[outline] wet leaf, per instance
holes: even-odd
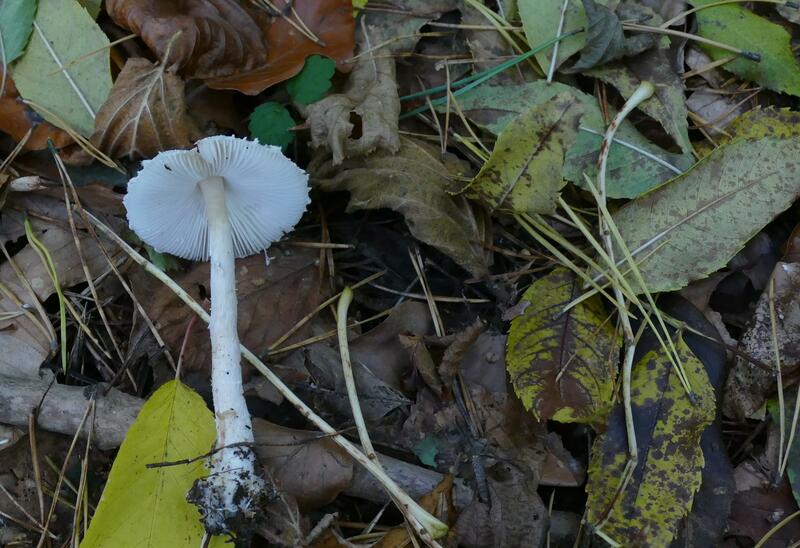
[[[724,266],[758,231],[793,203],[800,193],[800,186],[796,177],[800,140],[770,137],[758,140],[740,140],[719,148],[683,175],[620,208],[614,215],[615,222],[630,251],[639,262],[639,268],[650,291],[657,292],[680,289],[691,281],[702,278]],[[635,282],[636,291],[643,291]]]
[[[625,99],[629,98],[643,81],[651,81],[655,86],[655,92],[651,98],[640,104],[638,108],[643,112],[658,121],[667,132],[680,147],[684,153],[690,153],[692,149],[688,134],[688,113],[685,102],[683,82],[667,56],[668,48],[656,48],[629,59],[589,71],[586,73],[607,82],[616,88]]]
[[[0,130],[8,134],[17,142],[23,139],[27,132],[32,128],[32,133],[25,146],[26,150],[40,150],[46,148],[48,139],[52,140],[57,149],[73,142],[67,133],[45,121],[39,114],[23,103],[10,76],[6,82],[5,92],[0,98]]]
[[[187,114],[184,96],[184,83],[178,76],[166,70],[164,65],[154,65],[144,58],[130,58],[116,80],[108,98],[98,112],[91,140],[100,150],[113,157],[150,158],[165,150],[189,148],[199,136],[199,130]]]
[[[81,5],[74,0],[40,0],[34,24],[34,30],[25,53],[14,65],[12,72],[15,83],[20,95],[50,111],[52,115],[42,109],[39,113],[52,124],[60,127],[66,124],[82,135],[88,137],[93,131],[95,117],[111,91],[112,84],[109,66],[109,39]]]
[[[354,464],[347,453],[326,436],[320,433],[288,428],[260,419],[253,419],[253,430],[258,458],[271,474],[274,481],[282,491],[295,499],[301,509],[311,509],[323,506],[331,502],[344,490],[349,487],[353,477]]]
[[[2,36],[4,49],[3,56],[0,60],[0,65],[4,64],[8,65],[22,55],[33,29],[33,21],[38,3],[34,0],[1,0],[0,5],[0,36]]]
[[[539,44],[556,37],[563,4],[563,0],[518,0],[518,7],[520,16],[528,42],[532,46]],[[581,0],[569,0],[562,32],[568,32],[573,30],[587,27],[588,20]],[[564,63],[569,58],[583,49],[586,44],[587,37],[586,33],[581,32],[562,40],[558,50],[557,67]],[[548,73],[552,55],[552,48],[539,53],[535,56],[543,72]],[[614,0],[596,2],[600,5],[612,7],[618,3]]]
[[[258,139],[260,143],[270,145],[278,146],[285,150],[293,141],[296,135],[290,130],[297,125],[288,110],[278,102],[267,102],[258,106],[251,115],[248,127],[251,137]]]
[[[573,66],[569,68],[568,73],[581,72],[593,67],[617,60],[627,56],[635,55],[653,46],[655,42],[653,35],[643,34],[636,34],[630,37],[625,36],[619,19],[615,13],[607,7],[592,0],[582,0],[582,2],[588,23],[586,29],[586,42],[581,51],[579,59]]]
[[[306,59],[303,69],[295,76],[286,83],[287,90],[295,102],[302,104],[309,104],[317,101],[323,98],[331,86],[331,78],[335,72],[335,62],[329,58],[318,55],[312,55]]]
[[[139,35],[161,60],[176,32],[183,31],[172,46],[168,65],[187,77],[203,79],[210,87],[218,89],[233,89],[253,95],[300,72],[307,57],[317,54],[342,62],[352,56],[354,24],[350,0],[310,0],[293,4],[297,17],[287,10],[287,15],[274,16],[250,3],[240,3],[235,0],[168,0],[109,0],[106,5],[107,12],[117,24]],[[295,28],[303,24],[320,40],[316,43]],[[274,4],[280,11],[287,7],[285,0],[277,0]]]
[[[775,335],[784,376],[800,362],[800,302],[796,299],[800,288],[800,263],[778,262],[773,271],[770,283],[774,283],[774,295],[775,325],[770,318],[770,294],[768,289],[763,292],[755,307],[750,324],[739,341],[739,349],[754,359],[774,367],[776,350],[773,341],[773,331]],[[723,408],[726,415],[741,420],[749,418],[763,406],[776,383],[776,371],[763,369],[737,355],[726,384]]]
[[[574,141],[583,111],[582,105],[576,96],[566,92],[554,96],[548,101],[527,110],[511,121],[498,137],[493,152],[467,190],[469,196],[481,200],[493,211],[497,209],[511,210],[518,213],[552,213],[561,190],[566,183],[562,176],[565,154]]]
[[[567,152],[564,164],[563,177],[579,185],[585,184],[583,173],[595,179],[597,171],[596,165],[606,125],[596,99],[576,89],[557,82],[538,81],[519,85],[497,86],[484,84],[458,98],[459,104],[469,118],[497,135],[518,115],[527,108],[545,103],[557,94],[566,92],[574,94],[580,101],[584,111],[579,130],[572,145]],[[654,145],[641,135],[627,119],[620,125],[615,143],[611,145],[607,173],[607,191],[611,198],[634,198],[689,168],[694,161],[690,155],[671,154]],[[650,157],[619,143],[621,141],[648,153]]]
[[[395,77],[395,68],[393,59],[362,59],[354,68],[342,93],[330,95],[308,107],[308,120],[311,130],[312,146],[324,147],[332,151],[334,164],[340,164],[344,159],[368,154],[378,149],[394,153],[400,148],[398,133],[398,121],[400,105]]]
[[[581,295],[581,285],[576,276],[566,269],[558,269],[534,282],[521,297],[520,301],[529,303],[523,314],[512,321],[508,337],[507,368],[515,391],[526,407],[541,421],[552,419],[563,422],[576,422],[602,424],[613,403],[613,395],[619,355],[619,340],[615,328],[599,296],[587,300],[563,312],[564,308]]]
[[[441,161],[439,151],[424,143],[403,137],[401,150],[395,155],[376,153],[362,160],[344,163],[338,170],[328,161],[308,168],[316,185],[327,191],[346,190],[352,193],[348,210],[390,208],[402,214],[413,236],[449,256],[457,263],[475,276],[487,274],[489,261],[482,244],[486,236],[486,227],[482,213],[474,209],[463,196],[454,196],[447,192],[457,169],[463,169],[462,165],[449,159],[447,165]]]
[[[693,404],[677,376],[675,369],[661,347],[649,352],[633,367],[631,386],[632,407],[640,460],[627,487],[617,500],[615,495],[628,458],[628,450],[623,409],[620,404],[612,415],[607,432],[599,436],[594,445],[589,470],[588,497],[588,522],[594,524],[604,521],[601,530],[609,537],[624,546],[667,546],[675,535],[680,521],[690,510],[694,496],[700,486],[704,460],[700,442],[701,434],[715,418],[715,397],[704,366],[680,338],[676,345],[695,399]]]
[[[289,252],[276,247],[269,250],[272,259],[268,266],[262,254],[236,260],[236,273],[238,304],[238,329],[241,343],[259,355],[272,343],[318,305],[323,295],[319,277],[318,254],[312,251],[292,248]],[[150,317],[159,327],[160,334],[176,357],[187,334],[187,325],[193,314],[171,290],[145,273],[140,273],[133,281],[133,287]],[[203,326],[197,326],[189,334],[190,339],[183,356],[184,370],[209,371],[211,357],[208,330]],[[171,277],[198,301],[208,296],[209,280],[209,263],[194,263],[186,272]],[[301,330],[290,342],[305,338],[307,333]]]
[[[197,508],[186,501],[186,495],[195,480],[209,473],[202,459],[187,464],[150,468],[146,465],[195,458],[208,452],[215,439],[214,417],[201,397],[179,381],[173,380],[160,387],[145,403],[127,434],[115,461],[96,511],[81,545],[88,547],[150,547],[199,545],[204,533]]]
[[[756,15],[747,9],[737,4],[726,4],[701,10],[696,13],[698,32],[703,37],[734,46],[760,55],[760,61],[756,62],[740,57],[724,64],[723,68],[748,81],[754,81],[769,89],[794,95],[800,97],[800,70],[791,47],[790,34],[780,26]],[[731,52],[710,46],[703,45],[703,49],[715,60],[731,56]],[[692,0],[691,4],[696,7],[710,5],[714,0]]]

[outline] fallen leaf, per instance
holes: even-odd
[[[30,0],[3,0],[0,4],[0,34],[3,40],[3,54],[0,64],[9,64],[21,56],[25,49],[33,29],[33,22],[37,6],[37,2]]]
[[[391,0],[391,9],[378,9],[361,18],[360,23],[366,27],[370,43],[374,45],[384,44],[380,51],[387,53],[394,54],[413,51],[420,37],[419,30],[430,21],[437,19],[447,12],[459,9],[462,4],[457,0]]]
[[[355,66],[348,80],[343,93],[331,95],[308,107],[308,123],[310,127],[313,147],[324,147],[332,151],[334,165],[341,163],[344,159],[369,154],[377,150],[395,153],[399,150],[398,121],[400,105],[395,78],[394,61],[390,58],[373,59],[362,58]]]
[[[777,109],[773,107],[762,108],[759,107],[752,109],[733,120],[726,129],[726,133],[733,139],[758,139],[769,137],[789,138],[800,136],[800,113],[786,108]],[[728,141],[723,139],[723,143]]]
[[[565,307],[581,295],[581,284],[574,274],[562,267],[535,281],[519,299],[530,303],[523,314],[512,321],[509,333],[507,353],[507,369],[515,391],[525,406],[541,421],[552,419],[562,422],[580,422],[594,424],[603,424],[612,405],[619,355],[619,338],[600,297],[596,296],[564,311]]]
[[[349,486],[353,478],[354,463],[346,453],[328,437],[319,433],[283,427],[258,418],[253,420],[253,430],[256,446],[256,452],[261,463],[270,473],[275,483],[281,490],[295,499],[301,509],[307,510],[323,506],[331,502],[344,490]]]
[[[562,176],[565,154],[574,141],[583,112],[579,99],[572,94],[562,92],[549,100],[522,113],[509,124],[498,137],[491,155],[468,188],[467,193],[470,197],[479,199],[493,211],[499,209],[510,210],[516,213],[547,214],[554,212],[561,188],[567,183]]]
[[[800,285],[800,264],[796,263],[779,262],[774,269],[770,283],[774,283],[774,300],[770,295],[769,290],[765,290],[755,307],[751,324],[739,340],[739,349],[749,356],[766,364],[774,364],[776,351],[780,357],[782,369],[793,369],[800,361],[800,303],[796,298]],[[741,420],[750,417],[762,407],[776,382],[776,370],[766,371],[740,356],[737,356],[726,385],[723,409],[726,415]],[[770,301],[774,302],[775,324],[771,320]],[[773,342],[773,333],[777,341],[777,349]]]
[[[12,67],[12,74],[20,96],[42,107],[34,106],[46,120],[59,127],[66,125],[85,137],[91,136],[96,115],[110,93],[112,85],[109,63],[109,39],[81,5],[74,0],[39,0],[32,37],[24,54]]]
[[[705,88],[692,92],[686,101],[686,107],[706,122],[696,124],[707,130],[710,135],[716,137],[724,133],[726,128],[736,117],[745,112],[747,107],[739,101],[709,88]]]
[[[249,4],[242,4],[234,0],[214,0],[207,2],[196,0],[145,1],[109,0],[106,4],[107,12],[117,24],[139,35],[161,60],[171,46],[170,57],[165,63],[187,77],[203,79],[209,87],[220,89],[234,89],[250,95],[255,95],[275,84],[288,79],[300,72],[307,57],[316,54],[324,55],[341,63],[352,56],[354,22],[350,0],[310,0],[293,4],[293,10],[287,10],[286,0],[276,0],[275,7],[288,13],[273,17],[264,10]],[[315,42],[296,29],[302,22],[320,41]],[[170,47],[170,41],[178,31],[182,33]]]
[[[71,137],[64,131],[48,123],[32,109],[22,102],[12,78],[8,76],[6,82],[5,92],[0,98],[0,130],[6,133],[17,142],[21,141],[29,130],[33,130],[25,145],[26,150],[39,150],[47,148],[48,140],[52,140],[55,148],[61,148],[73,142]],[[1,63],[0,70],[4,70]]]
[[[607,431],[595,440],[589,471],[587,521],[591,524],[602,523],[602,531],[609,537],[624,546],[664,546],[669,544],[676,534],[680,520],[689,513],[694,496],[701,484],[701,473],[704,461],[699,438],[715,416],[714,392],[704,366],[681,338],[675,344],[693,393],[694,403],[690,399],[679,379],[674,367],[661,346],[649,352],[634,365],[631,383],[631,401],[639,455],[639,461],[625,490],[616,498],[616,493],[628,459],[628,449],[623,408],[619,404],[611,416]]]
[[[359,161],[346,162],[337,170],[330,161],[318,162],[309,167],[313,182],[325,191],[348,190],[351,194],[348,210],[390,208],[402,214],[413,236],[447,255],[475,276],[480,277],[488,272],[489,258],[482,244],[486,237],[486,227],[482,213],[474,209],[463,196],[454,196],[447,192],[453,172],[463,165],[449,157],[443,164],[438,150],[427,144],[404,137],[398,154],[375,153]]]
[[[116,79],[109,96],[97,114],[94,133],[91,138],[92,143],[111,157],[150,158],[162,151],[189,148],[199,136],[199,130],[186,112],[183,81],[176,75],[166,70],[164,65],[154,65],[144,58],[130,58]]]
[[[582,0],[588,23],[586,29],[586,44],[581,48],[579,60],[565,72],[572,73],[579,72],[620,59],[623,57],[636,55],[653,46],[656,41],[652,35],[642,34],[625,37],[619,17],[607,7],[592,0]]]
[[[569,148],[565,157],[563,177],[577,185],[585,185],[584,173],[595,179],[597,172],[597,162],[606,124],[595,98],[567,85],[556,82],[548,83],[540,81],[517,85],[499,86],[484,84],[459,97],[459,103],[466,116],[479,125],[496,134],[500,134],[513,119],[526,109],[546,102],[559,93],[565,92],[574,94],[581,102],[584,112],[574,143]],[[694,162],[690,155],[671,154],[654,145],[638,132],[631,122],[625,120],[620,126],[615,141],[610,148],[607,170],[607,191],[610,198],[633,198],[640,195],[689,168]]]
[[[303,69],[286,83],[286,89],[295,102],[306,105],[322,99],[331,86],[331,78],[335,72],[335,64],[333,60],[319,55],[312,55],[306,59]]]
[[[683,82],[667,56],[668,49],[658,47],[629,59],[587,71],[588,75],[598,78],[614,86],[625,99],[629,98],[644,80],[655,84],[655,91],[652,97],[637,106],[641,111],[658,121],[684,153],[689,153],[693,150],[688,134],[688,112],[686,107]]]
[[[757,232],[794,202],[800,193],[796,175],[800,140],[773,138],[756,140],[740,140],[717,149],[691,170],[649,193],[627,204],[614,213],[614,220],[629,250],[640,262],[638,266],[648,290],[656,292],[680,289],[691,281],[702,278],[724,266]],[[632,280],[636,292],[644,290]]]
[[[731,45],[761,55],[758,62],[741,57],[736,58],[722,65],[724,69],[748,81],[754,81],[769,89],[794,95],[800,97],[800,70],[791,47],[791,36],[783,27],[756,15],[747,9],[736,4],[709,7],[695,13],[699,36]],[[715,60],[731,56],[731,52],[707,45],[702,45],[703,49]],[[691,4],[696,7],[707,6],[715,0],[691,0]]]
[[[518,0],[518,9],[528,43],[534,47],[556,37],[562,10],[563,0]],[[562,32],[563,33],[587,27],[588,22],[584,8],[581,0],[568,0]],[[557,56],[556,68],[563,64],[566,60],[583,49],[587,39],[586,33],[581,32],[560,41]],[[547,73],[550,66],[553,48],[551,47],[535,55],[538,62],[543,72]],[[614,0],[597,2],[612,9],[618,3]]]
[[[260,105],[252,112],[248,126],[251,137],[257,139],[261,144],[278,146],[285,150],[294,140],[295,135],[291,128],[295,127],[296,123],[287,109],[279,103],[270,101]]]
[[[161,386],[145,403],[127,434],[113,465],[101,498],[81,545],[88,547],[118,546],[123,547],[147,547],[200,545],[204,532],[197,507],[187,502],[186,495],[196,480],[208,473],[203,459],[177,465],[147,468],[148,464],[162,463],[195,458],[208,452],[215,439],[214,417],[201,397],[179,381],[173,380]]]
[[[275,341],[318,305],[323,296],[317,263],[319,255],[314,251],[297,249],[287,254],[276,247],[270,250],[273,258],[268,266],[263,255],[257,255],[237,260],[236,269],[238,304],[238,328],[241,343],[259,356]],[[193,314],[169,288],[142,272],[133,279],[133,288],[169,348],[177,356],[186,335],[187,324]],[[183,366],[186,370],[208,371],[211,359],[209,338],[205,327],[198,327],[194,331],[183,355]],[[186,272],[173,276],[174,280],[198,301],[208,294],[209,262],[193,264]],[[307,333],[301,330],[289,343],[303,338]]]

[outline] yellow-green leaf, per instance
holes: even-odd
[[[195,480],[207,473],[203,459],[187,464],[150,468],[145,465],[194,458],[209,452],[215,438],[214,418],[202,398],[179,381],[171,381],[159,388],[143,406],[136,420],[128,432],[114,463],[102,496],[86,536],[81,544],[81,548],[150,548],[199,546],[203,535],[203,529],[197,508],[186,501],[186,495]]]
[[[493,210],[500,208],[522,213],[552,213],[561,189],[565,184],[562,174],[565,154],[575,140],[579,122],[584,112],[581,102],[574,94],[562,92],[520,114],[500,134],[490,157],[469,187],[468,195],[484,202]]]
[[[628,458],[628,448],[623,410],[620,404],[612,413],[607,432],[598,437],[594,445],[589,470],[587,520],[595,526],[608,516],[601,529],[603,533],[623,546],[669,546],[680,521],[691,509],[694,496],[700,486],[704,458],[700,442],[701,434],[714,419],[716,410],[714,392],[704,366],[683,340],[675,343],[696,400],[692,403],[668,357],[661,347],[648,353],[634,366],[631,383],[632,408],[638,446],[638,463],[626,488],[616,500],[615,496]]]
[[[565,269],[558,269],[533,283],[523,295],[518,306],[524,307],[524,313],[512,321],[507,344],[507,368],[516,393],[525,405],[540,420],[552,419],[564,422],[603,423],[613,403],[613,392],[619,353],[618,337],[599,296],[588,299],[564,312],[564,308],[581,294],[580,284],[575,275]]]
[[[761,17],[738,4],[725,4],[702,9],[695,14],[698,26],[698,33],[703,37],[734,46],[760,55],[760,61],[756,62],[742,57],[735,58],[722,67],[746,80],[756,82],[769,89],[800,96],[800,71],[791,46],[791,35],[784,28]],[[703,45],[704,48],[714,60],[732,56],[730,51]],[[705,6],[716,2],[716,0],[692,0],[691,4],[696,7]]]
[[[75,0],[39,0],[33,31],[25,53],[12,68],[14,82],[22,97],[35,103],[34,108],[48,121],[59,127],[68,126],[87,138],[92,133],[96,114],[109,95],[112,85],[109,63],[109,40],[87,11]]]

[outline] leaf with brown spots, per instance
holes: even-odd
[[[467,194],[485,203],[491,210],[504,209],[519,213],[552,213],[561,190],[566,183],[562,176],[565,154],[575,140],[579,122],[584,112],[582,104],[574,94],[564,92],[556,95],[546,102],[533,107],[518,116],[500,134],[490,157],[469,187]]]
[[[632,408],[639,456],[638,463],[624,491],[615,498],[628,458],[628,449],[623,408],[619,404],[611,416],[607,431],[595,440],[589,471],[587,520],[592,526],[601,524],[603,534],[624,546],[668,546],[675,535],[680,521],[690,511],[695,494],[700,487],[704,460],[700,439],[703,432],[714,420],[716,411],[714,391],[704,366],[682,339],[677,339],[676,347],[696,400],[692,403],[667,355],[661,347],[647,353],[634,365],[631,383]]]
[[[604,423],[613,402],[613,395],[619,352],[619,339],[599,296],[584,301],[564,312],[565,307],[581,294],[580,284],[575,275],[565,269],[557,269],[530,285],[520,301],[529,303],[523,314],[512,321],[507,344],[507,368],[516,393],[528,409],[540,420],[554,419],[563,422]]]

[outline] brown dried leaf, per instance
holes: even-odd
[[[131,58],[126,63],[114,84],[109,97],[97,113],[94,132],[90,140],[101,150],[112,157],[149,158],[164,150],[188,148],[199,135],[199,131],[187,115],[184,97],[184,83],[178,76],[166,70],[164,65],[155,65],[143,58]]]
[[[318,433],[292,429],[277,425],[261,419],[253,419],[253,428],[257,453],[261,462],[271,473],[276,484],[285,492],[295,498],[301,509],[317,508],[334,500],[352,481],[354,464],[348,455],[328,437]]]
[[[308,107],[308,120],[311,130],[312,146],[329,148],[333,155],[333,164],[338,165],[346,158],[368,154],[379,148],[395,154],[399,149],[398,121],[400,106],[395,75],[394,61],[389,58],[374,59],[362,58],[351,74],[343,93],[330,95]]]
[[[32,109],[23,103],[9,74],[7,75],[5,93],[0,98],[0,130],[6,133],[18,142],[23,138],[28,131],[32,129],[32,134],[26,143],[25,150],[40,150],[46,148],[48,139],[52,140],[57,148],[63,147],[73,142],[67,133],[48,123]],[[0,71],[4,70],[0,64]]]
[[[263,254],[237,260],[236,265],[239,334],[242,344],[258,355],[319,304],[323,296],[318,265],[318,252],[301,249],[286,255],[277,249],[271,250],[272,260],[267,266]],[[144,272],[134,278],[134,290],[165,341],[176,357],[184,339],[188,322],[192,315],[173,292]],[[207,330],[199,325],[193,331],[183,357],[184,369],[199,371],[210,367],[210,345]],[[187,271],[174,277],[177,283],[199,301],[208,294],[209,262],[193,264]],[[301,329],[289,342],[304,339],[308,332]]]
[[[292,15],[285,0],[274,1],[276,7],[287,14],[272,18],[264,11],[244,2],[232,0],[108,0],[106,7],[109,14],[117,24],[138,34],[159,57],[163,59],[175,34],[181,30],[170,49],[169,67],[188,77],[203,79],[211,88],[234,89],[253,96],[270,86],[292,77],[301,70],[307,56],[320,54],[341,62],[352,56],[354,23],[352,15],[352,5],[349,0],[307,0],[291,4],[297,15]],[[300,21],[320,39],[316,43],[302,34],[289,22],[289,18],[299,26]]]

